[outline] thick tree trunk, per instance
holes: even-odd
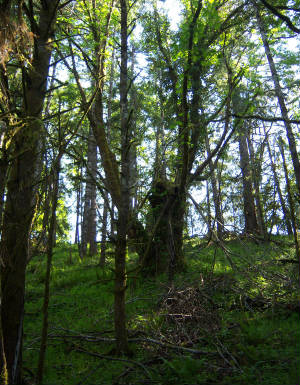
[[[244,232],[247,234],[254,234],[258,233],[258,226],[256,214],[255,210],[255,206],[253,192],[252,178],[250,165],[250,161],[247,143],[246,134],[241,131],[238,138],[239,145],[240,159],[240,165],[242,173],[243,193],[243,197],[244,213],[245,223]]]
[[[149,250],[143,263],[143,273],[147,275],[155,275],[167,271],[169,264],[170,257],[169,252],[169,247],[168,247],[170,236],[169,231],[169,227],[172,193],[172,185],[164,180],[158,180],[153,183],[149,199],[151,207],[151,215],[150,222],[147,227],[152,228],[153,234],[152,239],[149,240]]]
[[[7,196],[5,205],[1,245],[3,264],[1,268],[1,280],[2,290],[1,313],[4,351],[6,362],[8,381],[10,385],[21,384],[22,348],[25,281],[25,273],[28,255],[28,245],[30,229],[35,208],[35,194],[39,180],[39,175],[37,175],[39,152],[39,140],[43,126],[41,115],[45,96],[51,51],[51,37],[53,33],[53,25],[55,21],[57,2],[49,2],[41,4],[38,28],[39,32],[35,39],[33,61],[25,79],[24,126],[14,139],[14,149],[15,153],[11,165],[9,179],[7,185]]]
[[[300,165],[295,138],[293,132],[291,124],[289,121],[289,118],[284,95],[280,83],[279,78],[273,57],[271,52],[266,33],[264,27],[262,19],[259,12],[258,8],[256,6],[256,16],[259,29],[263,43],[264,47],[272,77],[275,89],[275,93],[277,97],[284,123],[288,140],[289,148],[292,160],[298,192],[298,200],[300,200]]]
[[[178,188],[172,183],[165,180],[157,180],[153,185],[149,199],[151,206],[152,223],[150,225],[152,228],[152,232],[148,240],[148,245],[145,251],[145,257],[143,263],[143,273],[152,275],[164,272],[169,271],[169,280],[173,277],[175,271],[184,268],[184,259],[182,247],[183,245],[183,233],[185,221],[186,203],[186,196],[183,197],[178,194]]]
[[[25,273],[28,255],[28,248],[29,236],[35,204],[34,200],[37,182],[35,173],[36,171],[35,167],[37,155],[35,151],[37,145],[32,136],[33,132],[31,125],[23,129],[24,136],[18,140],[18,146],[20,145],[28,150],[17,157],[11,168],[10,177],[7,187],[7,195],[4,215],[2,241],[2,251],[3,265],[1,270],[2,298],[2,325],[6,360],[9,379],[9,384],[19,384],[21,381],[22,347],[24,307],[25,277]],[[34,128],[35,134],[40,130],[40,123],[36,121],[36,125]]]

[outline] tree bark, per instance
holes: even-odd
[[[25,275],[28,253],[28,243],[30,230],[35,207],[35,194],[39,180],[39,175],[37,175],[39,152],[39,140],[43,126],[41,118],[46,89],[51,51],[51,41],[58,2],[42,2],[41,4],[38,27],[38,33],[35,37],[33,60],[24,80],[24,127],[14,138],[14,152],[7,188],[7,196],[5,205],[1,246],[3,264],[1,268],[2,301],[1,312],[4,350],[8,381],[10,385],[16,385],[21,384],[22,350],[24,306]]]
[[[108,230],[107,229],[108,225],[107,220],[108,222],[109,198],[109,193],[105,192],[103,207],[103,214],[102,223],[101,238],[100,257],[99,266],[104,267],[106,259],[107,235]],[[106,132],[108,141],[108,144],[110,144],[111,138],[111,132],[112,106],[113,92],[113,88],[115,69],[115,50],[113,49],[111,61],[110,71],[109,86],[108,96],[107,117],[107,128]],[[112,203],[111,216],[111,236],[114,237],[114,222],[113,213],[114,209]]]
[[[121,129],[121,161],[120,184],[121,196],[120,205],[118,208],[117,233],[115,260],[115,279],[114,296],[115,300],[114,307],[114,318],[116,341],[116,349],[118,354],[129,354],[129,349],[127,337],[125,305],[126,279],[127,238],[129,219],[130,197],[130,152],[131,130],[128,111],[128,25],[127,0],[120,0],[121,24],[121,53],[120,76],[120,107]]]
[[[260,153],[259,159],[257,161],[255,154],[253,143],[250,136],[250,134],[248,131],[247,140],[248,146],[250,159],[251,173],[253,181],[254,191],[254,195],[256,210],[257,221],[259,232],[266,241],[267,239],[267,232],[265,224],[264,215],[262,206],[261,202],[260,185],[262,165],[262,161],[264,149],[264,144],[261,144]]]
[[[238,138],[240,157],[240,165],[242,173],[243,193],[243,197],[244,213],[245,223],[244,232],[247,234],[257,234],[259,229],[258,228],[257,218],[256,216],[254,199],[253,192],[252,178],[250,165],[250,161],[247,143],[247,140],[245,132],[243,132],[246,128],[242,128],[239,134]]]

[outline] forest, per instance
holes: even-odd
[[[0,6],[0,385],[161,384],[196,385],[300,385],[299,314],[300,208],[300,143],[299,0],[2,0]]]

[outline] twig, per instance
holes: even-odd
[[[112,383],[112,385],[118,385],[119,383],[118,381],[122,378],[123,378],[129,374],[132,369],[132,367],[129,367],[119,375],[118,375]],[[144,362],[144,365],[151,365],[158,362],[163,361],[163,358],[159,356],[157,357],[155,357],[155,358],[148,361]],[[152,370],[156,372],[157,374],[157,370],[152,368]]]
[[[219,354],[223,359],[226,362],[232,367],[241,371],[242,373],[243,371],[238,362],[234,356],[229,351],[226,346],[223,345],[217,337],[217,343],[214,343],[214,344],[217,348],[217,350]],[[233,364],[226,358],[221,350],[221,348],[230,358],[233,363]]]
[[[114,357],[104,355],[97,353],[91,352],[84,349],[73,344],[73,347],[75,351],[89,355],[97,358],[109,360],[113,361],[117,361],[132,364],[138,366],[144,370],[149,378],[151,379],[152,377],[150,373],[146,367],[144,365],[137,361]]]
[[[85,381],[93,374],[102,366],[102,361],[100,364],[95,367],[97,368],[94,368],[90,371],[89,372],[86,376],[79,381],[76,385],[81,385],[87,382]]]
[[[218,352],[212,351],[206,351],[188,348],[183,347],[178,345],[168,344],[170,343],[164,343],[158,340],[157,340],[150,338],[135,338],[131,339],[128,339],[129,342],[146,342],[159,345],[163,347],[172,349],[179,350],[195,354],[204,354],[208,355],[211,354],[213,355],[217,353]]]
[[[159,345],[166,348],[178,350],[187,352],[195,354],[215,354],[218,352],[212,351],[206,351],[188,348],[177,345],[175,345],[168,343],[161,342],[161,341],[150,338],[130,338],[129,337],[128,342],[132,342],[134,343],[138,342],[142,342]],[[115,338],[96,337],[89,335],[84,335],[80,334],[78,335],[53,335],[50,337],[55,338],[63,338],[63,339],[67,338],[82,339],[86,341],[93,342],[104,342],[113,343],[116,341]]]

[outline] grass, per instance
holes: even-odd
[[[299,302],[297,272],[294,265],[280,263],[279,259],[293,256],[293,248],[287,240],[260,244],[245,240],[226,241],[222,248],[206,244],[197,238],[186,242],[185,249],[187,270],[176,275],[173,287],[169,288],[165,274],[154,278],[128,277],[127,302],[128,330],[130,339],[136,339],[131,344],[133,358],[113,356],[113,315],[113,260],[109,259],[104,271],[97,267],[98,258],[89,258],[80,262],[75,247],[71,246],[57,248],[54,255],[51,282],[51,297],[49,309],[49,333],[44,380],[44,385],[167,384],[190,385],[195,384],[278,385],[299,385],[299,343],[300,335],[298,306]],[[45,273],[45,258],[40,256],[33,259],[28,267],[24,329],[24,375],[32,382],[36,371],[41,331],[43,286]],[[147,338],[157,340],[157,344],[151,343]],[[70,261],[70,247],[72,251],[72,261]]]

